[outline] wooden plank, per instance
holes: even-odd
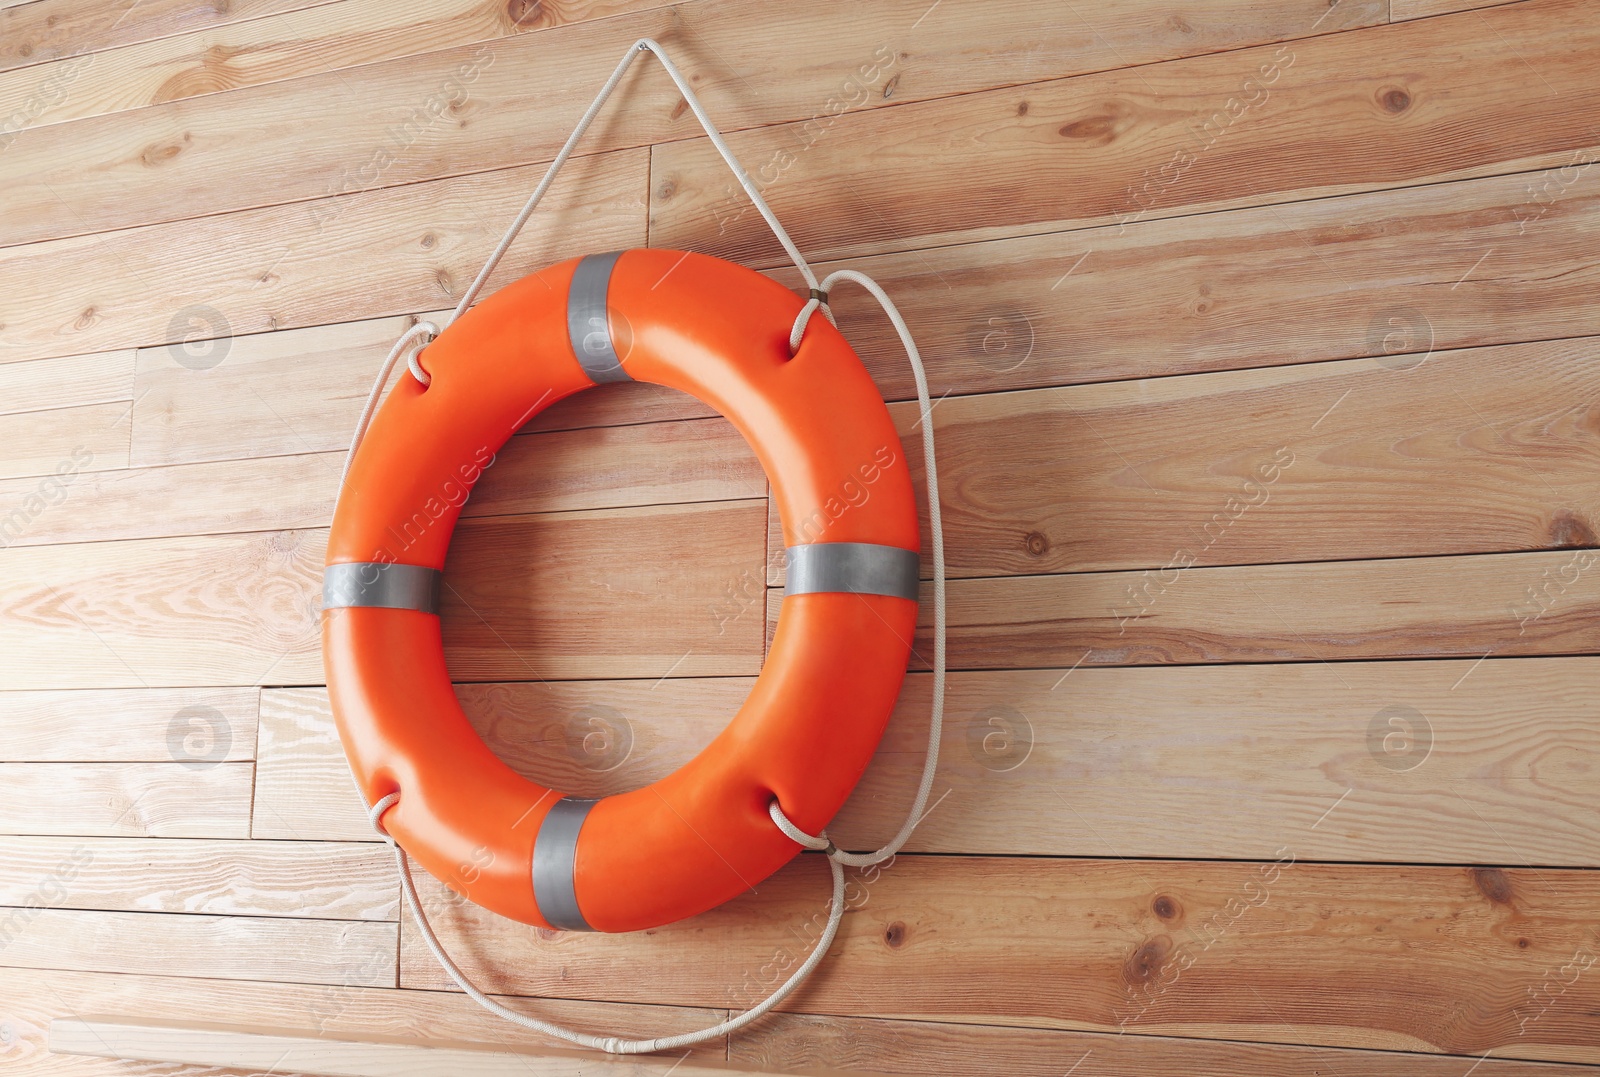
[[[1600,220],[1600,197],[1577,187],[1519,236],[1530,179],[1518,176],[1297,205],[1136,224],[1120,239],[1113,228],[874,258],[862,265],[892,291],[928,352],[942,358],[930,373],[934,395],[1330,359],[1368,351],[1401,368],[1410,362],[1383,354],[1386,348],[1435,348],[1600,331],[1582,281],[1589,234]],[[141,351],[132,448],[133,464],[153,464],[342,448],[365,396],[371,375],[407,320],[397,318],[238,337],[214,373],[183,366],[163,347]],[[558,404],[539,425],[583,425],[708,413],[682,394],[631,384],[626,392],[585,393]],[[852,290],[840,289],[834,302],[848,333],[890,399],[910,396],[909,375],[883,320]],[[1460,288],[1444,287],[1487,250],[1493,256]],[[1081,310],[1099,312],[1093,333],[1084,330]],[[1062,284],[1060,269],[1090,255]],[[1396,285],[1400,273],[1410,273],[1416,285]],[[1403,322],[1398,332],[1373,310]],[[1307,235],[1317,237],[1317,254],[1308,254]],[[967,299],[951,303],[953,282]]]
[[[59,496],[81,472],[127,467],[131,406],[121,402],[0,416],[0,477],[36,477],[30,494],[46,505]],[[17,505],[12,511],[27,516],[30,507],[26,503]]]
[[[824,1066],[919,1075],[936,1073],[950,1077],[987,1077],[998,1072],[1021,1077],[1061,1077],[1079,1065],[1077,1077],[1140,1077],[1170,1073],[1193,1077],[1240,1077],[1260,1074],[1275,1077],[1389,1077],[1400,1072],[1412,1077],[1460,1077],[1474,1064],[1473,1077],[1586,1077],[1590,1068],[1498,1059],[1360,1051],[1289,1044],[1265,1044],[1200,1040],[1148,1035],[1133,1037],[1069,1031],[778,1013],[730,1036],[731,1060],[782,1069]]]
[[[1248,0],[1224,0],[1176,20],[1135,0],[1115,0],[1100,7],[1093,26],[1033,3],[988,4],[982,16],[929,12],[921,0],[840,7],[814,0],[774,10],[754,0],[715,5],[694,3],[368,65],[356,80],[338,71],[32,130],[0,159],[0,174],[14,210],[0,226],[0,244],[20,243],[322,196],[330,192],[412,182],[550,159],[626,47],[641,36],[655,37],[701,76],[696,90],[723,130],[806,119],[831,133],[836,115],[1023,82],[1370,25],[1388,19],[1383,0],[1342,3],[1331,14],[1324,0],[1289,0],[1266,10]],[[664,72],[648,65],[630,79],[620,107],[592,132],[585,151],[639,146],[700,133]],[[541,73],[536,99],[529,96],[528,71]],[[255,133],[248,141],[235,137],[242,122]]]
[[[217,841],[120,838],[0,837],[0,906],[28,906],[44,895],[51,907],[67,909],[393,921],[397,917],[399,893],[392,854],[383,846],[329,842]],[[40,884],[47,872],[55,885]],[[56,865],[72,865],[67,870],[52,870]]]
[[[470,720],[496,754],[525,777],[576,795],[603,796],[642,786],[678,768],[721,731],[743,702],[754,680],[741,677],[673,678],[657,685],[650,681],[556,681],[457,685],[457,694]],[[263,694],[260,761],[257,772],[252,829],[254,837],[355,841],[378,841],[353,788],[324,688],[270,690]]]
[[[0,364],[0,413],[31,412],[121,401],[133,401],[134,352],[125,351],[63,357],[37,362]]]
[[[66,92],[33,122],[35,127],[331,71],[346,72],[361,65],[533,31],[556,25],[612,16],[658,4],[656,0],[586,0],[578,4],[509,3],[474,0],[378,2],[373,0],[345,0],[122,47],[95,55],[90,63],[68,58],[0,74],[0,115],[29,114],[28,103],[41,83],[54,78]]]
[[[822,970],[790,1003],[794,1011],[1482,1055],[1600,1061],[1600,1031],[1587,1014],[1600,1000],[1600,978],[1582,975],[1599,946],[1593,919],[1600,882],[1594,872],[1537,869],[1348,866],[1307,863],[1296,855],[1305,830],[1285,824],[1278,859],[1263,863],[902,857],[886,870],[853,880],[846,894],[853,907]],[[642,935],[535,934],[464,903],[439,902],[433,921],[465,972],[486,990],[572,997],[744,1003],[802,958],[822,921],[827,875],[818,857],[808,854],[753,892],[701,917]],[[448,981],[408,924],[403,926],[401,983],[436,987]],[[442,897],[438,883],[422,879],[430,899]]]
[[[192,765],[175,762],[151,763],[0,763],[0,832],[16,835],[131,836],[202,838],[248,838],[253,764],[197,761]]]
[[[14,689],[116,688],[277,683],[322,679],[316,598],[319,594],[326,533],[311,531],[5,549],[0,556],[0,604],[13,613],[0,624],[0,644],[10,657],[5,686]]]
[[[1592,659],[1367,663],[1126,670],[1066,669],[951,674],[936,796],[939,802],[908,846],[916,852],[1083,856],[1271,858],[1290,822],[1305,830],[1301,855],[1318,860],[1489,864],[1513,856],[1502,835],[1516,833],[1520,855],[1542,864],[1583,866],[1600,859],[1588,782],[1600,755],[1587,689],[1597,668]],[[654,690],[629,682],[462,685],[462,704],[494,752],[525,777],[577,795],[602,796],[639,787],[674,771],[717,734],[744,699],[750,680],[677,680]],[[354,792],[322,688],[265,692],[253,832],[257,836],[376,841]],[[877,758],[830,831],[847,848],[875,847],[898,828],[923,764],[930,678],[911,675]],[[1408,820],[1403,831],[1383,824],[1396,816]]]
[[[258,692],[252,688],[87,690],[0,692],[0,762],[80,762],[249,761],[255,758]]]
[[[8,914],[0,925],[8,939],[0,961],[11,967],[71,970],[311,984],[376,987],[393,985],[397,926],[391,923],[283,918],[63,910],[45,907],[2,910]]]
[[[1272,859],[1286,828],[1295,827],[1299,855],[1315,860],[1420,863],[1533,863],[1581,867],[1600,863],[1599,812],[1587,792],[1600,759],[1595,707],[1586,690],[1600,668],[1591,658],[1443,661],[1122,670],[1091,669],[961,673],[951,676],[936,795],[942,799],[911,840],[912,851],[1039,855]],[[848,848],[875,848],[897,830],[922,770],[931,683],[921,675],[910,678],[877,759],[829,832]]]
[[[1411,19],[1434,16],[1495,6],[1516,1],[1517,0],[1391,0],[1392,7],[1391,18],[1397,22]]]
[[[0,1024],[13,1032],[5,1045],[8,1076],[37,1077],[62,1074],[63,1060],[47,1051],[47,1031],[53,1019],[136,1012],[144,1019],[175,1022],[192,1021],[199,1015],[214,1023],[264,1023],[287,1033],[443,1043],[466,1041],[520,1047],[562,1044],[497,1018],[458,992],[400,991],[394,989],[269,983],[122,974],[0,968]],[[709,1026],[724,1018],[724,1011],[500,997],[501,1004],[521,1012],[570,1025],[633,1037],[672,1035]],[[71,1072],[96,1077],[126,1077],[128,1066],[75,1059]],[[688,1050],[691,1059],[722,1059],[725,1042],[717,1040]],[[183,1071],[187,1075],[212,1077],[213,1071]]]
[[[214,372],[237,336],[284,328],[433,310],[452,303],[479,270],[545,170],[538,166],[431,183],[329,196],[307,203],[264,208],[238,215],[143,227],[0,251],[0,323],[8,326],[4,362],[136,346],[177,345],[168,354],[191,371]],[[599,250],[644,245],[648,159],[643,150],[578,158],[569,164],[488,286],[492,290],[550,262]]]
[[[522,677],[751,675],[759,668],[762,627],[754,615],[728,625],[718,612],[725,591],[748,579],[760,581],[765,505],[754,500],[468,520],[458,528],[447,567],[443,613],[447,663],[459,680],[501,680]],[[323,676],[318,609],[327,533],[312,530],[13,548],[0,551],[0,606],[14,612],[0,624],[0,645],[12,660],[5,686],[12,689],[321,683]]]
[[[328,0],[230,0],[225,4],[199,6],[179,0],[147,0],[112,15],[63,0],[32,0],[26,3],[6,3],[0,11],[0,70],[22,68],[65,57],[82,55],[120,46],[311,7]]]
[[[51,1022],[48,1043],[51,1051],[71,1055],[189,1065],[302,1070],[335,1077],[406,1077],[425,1072],[475,1077],[521,1077],[531,1071],[549,1077],[756,1077],[776,1071],[747,1065],[689,1061],[684,1057],[608,1056],[573,1048],[559,1050],[480,1045],[436,1045],[282,1035],[262,1026],[235,1028],[187,1025],[158,1025],[136,1020],[59,1018]],[[812,1070],[806,1072],[822,1077],[843,1072]]]
[[[842,257],[1317,197],[1564,163],[1574,150],[1596,147],[1600,92],[1578,56],[1600,45],[1600,26],[1587,17],[1587,0],[1533,0],[1479,12],[1384,26],[1280,45],[845,115],[816,140],[796,123],[733,133],[728,143],[746,164],[773,161],[775,175],[762,194],[810,258]],[[728,190],[727,176],[702,137],[657,145],[652,156],[651,238],[654,246],[684,246],[763,266],[787,262],[759,216]],[[1527,84],[1527,97],[1514,117],[1497,108],[1506,86]],[[1377,79],[1373,71],[1405,73]]]
[[[941,399],[935,407],[948,569],[953,576],[988,576],[1148,567],[1153,568],[1552,549],[1593,545],[1600,518],[1591,480],[1600,445],[1584,402],[1600,390],[1594,362],[1600,338],[1501,347]],[[906,458],[920,471],[921,435],[915,403],[892,406]],[[771,583],[782,580],[781,535],[775,526],[768,560]],[[931,546],[924,519],[923,549]]]
[[[1030,668],[1214,663],[1585,654],[1600,649],[1595,617],[1600,614],[1600,581],[1592,570],[1597,556],[1584,549],[1556,552],[1180,570],[1170,565],[1155,570],[951,581],[948,590],[948,661],[953,669]],[[931,652],[932,586],[925,582],[912,668],[927,669]],[[769,633],[781,596],[769,595]]]
[[[165,346],[139,350],[130,463],[140,466],[345,450],[376,375],[393,343],[415,319],[399,316],[236,337],[213,371],[184,366]],[[710,416],[712,411],[686,394],[642,382],[614,383],[566,398],[546,410],[529,425],[531,429],[566,429]],[[450,312],[437,310],[422,316],[443,325]]]
[[[1595,334],[1600,324],[1586,290],[1586,273],[1600,217],[1600,155],[1579,151],[1560,169],[1265,207],[876,256],[847,263],[880,281],[901,309],[930,362],[928,376],[934,397],[1374,356],[1403,368],[1402,354]],[[898,339],[873,300],[860,288],[840,286],[830,305],[888,399],[915,399],[915,389]],[[800,286],[791,268],[773,274],[788,286]],[[846,263],[822,263],[819,274]]]
[[[442,603],[446,660],[453,677],[466,682],[525,678],[660,677],[755,674],[760,668],[762,628],[753,617],[728,623],[718,608],[724,592],[761,575],[765,537],[765,503],[746,501],[473,520],[459,529],[446,564],[446,585]]]
[[[765,478],[752,451],[731,424],[718,417],[699,420],[549,432],[514,438],[499,454],[463,511],[470,518],[537,512],[746,499],[765,495]],[[87,475],[75,480],[69,498],[18,528],[11,546],[324,527],[331,523],[344,452],[331,452],[131,469]],[[38,480],[0,480],[0,504],[26,497]],[[160,514],[146,511],[156,503],[164,507]]]
[[[332,518],[344,453],[320,453],[85,473],[75,477],[64,498],[46,506],[14,529],[9,546],[30,546],[251,532],[290,531],[328,526]],[[0,504],[26,505],[38,479],[0,480]]]

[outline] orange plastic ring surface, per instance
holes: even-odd
[[[617,932],[650,928],[700,913],[759,883],[800,851],[767,815],[774,798],[796,825],[813,835],[826,826],[849,796],[879,743],[902,682],[915,626],[917,518],[909,470],[885,405],[858,357],[835,328],[816,316],[792,359],[787,336],[803,301],[754,271],[715,258],[676,251],[643,249],[559,263],[504,288],[455,322],[424,351],[428,387],[405,375],[392,390],[351,463],[330,533],[323,633],[328,688],[346,754],[368,804],[399,792],[382,825],[429,873],[475,903],[516,920],[543,926]],[[767,472],[791,560],[790,585],[763,670],[739,714],[697,757],[648,787],[590,802],[548,790],[512,772],[477,736],[454,696],[426,583],[443,568],[452,531],[468,493],[499,447],[540,410],[599,381],[631,378],[685,390],[725,415],[748,440]]]

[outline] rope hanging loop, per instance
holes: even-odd
[[[649,52],[662,64],[710,140],[799,271],[808,295],[792,326],[789,342],[791,357],[797,353],[810,319],[818,310],[831,325],[837,325],[828,301],[833,284],[846,279],[866,289],[883,309],[901,339],[914,374],[920,407],[924,463],[932,544],[934,620],[933,692],[925,766],[913,805],[900,831],[888,844],[871,853],[852,853],[839,849],[825,833],[810,836],[793,823],[774,799],[768,813],[781,831],[804,848],[825,853],[833,882],[827,924],[805,961],[765,999],[748,1010],[712,1027],[676,1036],[637,1040],[588,1034],[534,1018],[501,1005],[474,986],[441,945],[421,905],[406,852],[383,825],[382,815],[401,801],[400,791],[385,795],[369,808],[369,818],[376,832],[393,848],[401,888],[409,911],[431,953],[455,983],[485,1009],[522,1028],[610,1054],[639,1054],[679,1049],[730,1034],[769,1013],[809,977],[833,945],[845,908],[844,866],[870,866],[888,860],[904,845],[924,814],[937,763],[945,695],[945,564],[930,397],[920,354],[899,311],[875,280],[854,270],[838,270],[820,282],[702,106],[691,86],[657,42],[643,37],[630,46],[551,163],[547,171],[444,324],[446,328],[470,308],[579,141],[638,54]],[[355,429],[340,485],[342,491],[349,467],[377,409],[394,366],[403,355],[411,376],[426,389],[433,379],[420,360],[423,350],[443,332],[436,324],[422,320],[401,334],[384,362]]]

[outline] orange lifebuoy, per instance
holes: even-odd
[[[501,290],[456,321],[426,349],[427,386],[408,376],[397,383],[352,460],[332,525],[324,590],[323,648],[331,700],[351,768],[368,803],[400,793],[381,821],[385,830],[434,876],[478,904],[518,921],[564,929],[626,931],[659,926],[712,908],[769,876],[801,849],[768,816],[774,799],[796,826],[815,835],[844,804],[879,743],[902,682],[916,621],[918,527],[910,473],[886,407],[859,359],[834,326],[815,318],[792,358],[787,337],[802,301],[775,282],[727,261],[686,252],[641,249],[568,261],[539,271]],[[513,773],[477,736],[455,698],[442,651],[436,595],[451,535],[468,492],[500,446],[543,407],[599,383],[631,379],[688,391],[726,416],[750,442],[770,480],[788,554],[788,580],[775,637],[751,695],[729,725],[693,761],[645,788],[596,800],[564,796]]]

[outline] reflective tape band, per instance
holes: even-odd
[[[534,895],[540,914],[552,928],[564,930],[587,931],[592,930],[580,911],[575,894],[575,863],[578,837],[585,819],[599,798],[563,797],[547,812],[535,840],[531,870]]]
[[[785,552],[787,569],[785,595],[825,592],[836,592],[883,595],[918,600],[919,556],[917,552],[887,545],[860,543],[814,543],[788,547]]]
[[[576,267],[569,287],[567,317],[571,347],[584,370],[595,383],[632,380],[614,349],[607,313],[607,297],[610,278],[621,251],[583,257]]]
[[[441,572],[435,569],[405,564],[359,562],[330,565],[325,568],[323,595],[323,610],[347,607],[376,607],[414,610],[431,614],[438,614]]]

